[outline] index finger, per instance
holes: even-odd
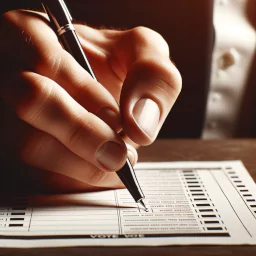
[[[104,86],[93,79],[83,67],[65,50],[61,46],[56,35],[49,25],[45,14],[22,10],[6,12],[3,17],[3,24],[0,28],[7,30],[1,34],[5,36],[0,41],[0,55],[4,51],[9,58],[14,59],[20,69],[28,70],[49,78],[54,81],[67,91],[69,95],[86,109],[99,117],[116,131],[121,131],[121,126],[119,107],[114,98]]]

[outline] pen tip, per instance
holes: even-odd
[[[150,211],[149,210],[149,208],[147,207],[145,202],[143,198],[138,201],[143,207],[146,212]]]

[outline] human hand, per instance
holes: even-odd
[[[122,183],[114,172],[120,169],[125,162],[127,155],[126,145],[118,134],[122,129],[126,135],[124,140],[129,138],[138,145],[148,145],[154,141],[181,89],[181,79],[179,73],[169,59],[169,50],[166,43],[159,34],[148,29],[141,27],[125,31],[118,31],[102,29],[98,30],[82,25],[75,26],[82,45],[99,82],[94,81],[87,72],[61,47],[44,14],[27,11],[13,11],[4,14],[1,30],[3,35],[0,40],[2,69],[0,81],[0,95],[9,107],[2,105],[1,110],[4,117],[4,124],[1,128],[1,137],[2,145],[8,145],[8,159],[17,158],[34,168],[38,172],[26,173],[38,180],[40,170],[47,170],[79,181],[79,188],[92,189],[99,187],[121,187]],[[128,155],[134,165],[137,160],[137,154],[135,148],[129,147]],[[54,185],[63,189],[62,176]],[[40,178],[42,183],[49,183],[49,172],[46,180]]]

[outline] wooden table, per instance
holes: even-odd
[[[235,160],[242,160],[248,170],[256,182],[256,140],[220,140],[216,141],[190,140],[159,140],[151,146],[139,149],[139,161],[190,161]],[[171,247],[113,247],[97,248],[93,247],[79,248],[61,248],[39,249],[4,249],[0,250],[0,256],[18,255],[19,256],[28,255],[32,256],[33,255],[39,256],[44,255],[50,256],[67,255],[73,256],[74,255],[84,256],[88,255],[99,256],[107,255],[116,256],[147,255],[180,256],[184,255],[195,256],[204,255],[202,256],[231,255],[244,255],[249,256],[251,255],[256,256],[256,246],[175,246]]]

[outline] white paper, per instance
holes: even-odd
[[[72,246],[139,246],[210,244],[256,244],[256,185],[240,161],[226,161],[224,162],[185,162],[141,163],[136,165],[137,176],[150,207],[149,212],[145,212],[133,200],[126,189],[74,194],[41,196],[30,197],[23,195],[13,198],[2,196],[0,202],[0,247],[49,247]]]

